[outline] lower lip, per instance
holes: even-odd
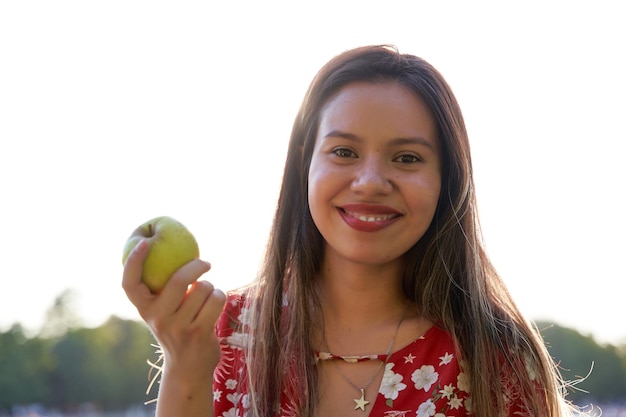
[[[400,217],[395,217],[390,219],[377,221],[363,221],[349,215],[344,211],[339,209],[338,211],[340,215],[346,224],[352,228],[358,231],[367,232],[375,232],[385,228],[396,222]]]

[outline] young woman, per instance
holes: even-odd
[[[254,285],[226,297],[205,281],[196,281],[210,266],[197,260],[179,270],[160,295],[153,295],[140,283],[141,265],[147,245],[138,245],[125,265],[124,288],[164,350],[164,364],[157,404],[157,416],[370,416],[560,416],[569,414],[562,381],[536,330],[520,313],[486,255],[480,238],[469,145],[460,108],[442,76],[427,62],[384,45],[353,49],[334,58],[321,69],[309,88],[293,128],[280,195],[263,270]]]

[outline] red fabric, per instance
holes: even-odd
[[[456,354],[453,342],[448,333],[436,327],[432,327],[424,335],[390,356],[376,400],[366,407],[372,407],[370,416],[397,417],[452,417],[469,416],[471,409],[471,403],[467,374],[463,373]],[[214,409],[216,417],[246,417],[249,406],[249,399],[245,384],[245,371],[244,344],[248,342],[246,334],[237,332],[241,322],[245,333],[247,329],[247,312],[240,297],[231,295],[224,311],[217,323],[217,333],[220,340],[222,357],[214,375]],[[298,416],[296,405],[286,403],[281,405],[281,417]],[[510,416],[524,415],[516,407],[511,407]]]

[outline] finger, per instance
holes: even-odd
[[[134,248],[129,255],[124,266],[122,286],[130,301],[139,309],[141,309],[143,302],[150,293],[149,288],[142,283],[143,263],[148,253],[149,245],[145,240],[141,240]]]
[[[158,305],[157,307],[163,314],[173,314],[179,307],[184,299],[190,285],[194,282],[202,275],[210,270],[211,266],[209,263],[198,259],[195,259],[182,266],[180,269],[175,272],[165,286],[157,300]]]
[[[195,281],[188,291],[183,302],[177,312],[180,320],[187,324],[192,322],[198,314],[206,301],[211,295],[214,290],[213,285],[207,281]]]
[[[202,307],[200,311],[196,317],[194,321],[200,321],[204,323],[209,323],[211,327],[214,327],[223,309],[226,302],[226,295],[222,291],[218,289],[214,289],[211,294],[205,302]]]

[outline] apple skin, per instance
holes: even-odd
[[[142,281],[148,286],[153,293],[159,293],[174,273],[181,267],[192,260],[199,258],[199,248],[196,240],[192,233],[180,222],[168,216],[161,216],[152,219],[142,224],[130,235],[125,244],[123,251],[122,263],[125,264],[127,258],[130,253],[141,240],[145,240],[149,246],[149,251],[143,265]]]

